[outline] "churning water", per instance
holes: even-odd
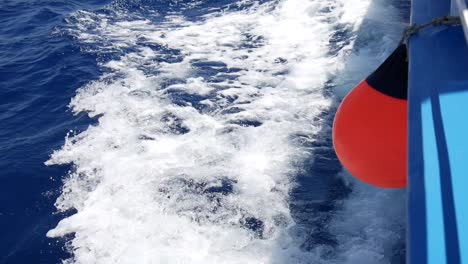
[[[333,152],[330,136],[333,113],[337,103],[347,91],[381,62],[395,48],[408,10],[407,1],[359,0],[282,0],[274,1],[235,0],[210,1],[116,0],[104,6],[74,10],[49,31],[51,38],[70,43],[81,55],[95,58],[82,63],[95,63],[96,75],[84,78],[68,106],[78,119],[86,112],[89,126],[71,127],[61,148],[51,143],[46,151],[55,150],[45,165],[71,165],[63,174],[63,184],[55,204],[61,221],[47,232],[48,238],[65,238],[65,247],[71,254],[65,263],[357,263],[400,263],[404,261],[405,219],[405,191],[378,190],[355,181],[343,172]]]

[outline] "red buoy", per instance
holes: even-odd
[[[399,188],[406,187],[407,183],[407,95],[408,66],[406,48],[403,44],[371,75],[356,86],[343,100],[337,111],[333,126],[333,144],[337,155],[341,163],[353,176],[370,185],[383,188]]]

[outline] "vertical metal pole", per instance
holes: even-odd
[[[468,0],[451,0],[454,1],[458,10],[458,13],[461,19],[462,24],[465,35],[465,38],[468,44],[468,4],[467,2]],[[452,5],[453,7],[453,2]]]

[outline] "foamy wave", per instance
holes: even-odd
[[[213,9],[194,22],[175,12],[164,16],[152,10],[132,10],[119,3],[110,5],[104,12],[78,12],[68,20],[70,27],[63,31],[76,38],[83,50],[97,55],[104,73],[101,79],[90,83],[79,90],[69,105],[75,113],[85,111],[99,122],[78,135],[68,136],[61,150],[54,152],[47,164],[73,164],[74,169],[65,179],[62,194],[55,204],[60,211],[76,209],[76,213],[62,220],[47,236],[54,237],[75,234],[70,243],[74,263],[343,263],[343,257],[337,256],[331,259],[316,252],[301,249],[300,243],[288,230],[295,225],[289,207],[289,194],[301,161],[311,156],[310,150],[290,141],[296,135],[304,135],[311,141],[324,125],[319,116],[331,107],[334,101],[323,93],[323,85],[346,67],[344,61],[352,46],[361,22],[368,10],[371,0],[323,0],[319,1],[286,0],[263,3],[241,1],[237,10]],[[347,40],[334,43],[339,47],[334,54],[329,54],[331,37],[341,27],[349,34]],[[345,222],[338,219],[332,225],[344,235],[343,246],[349,249]],[[369,242],[364,240],[362,248],[368,249]],[[192,7],[201,5],[201,1],[192,3]]]

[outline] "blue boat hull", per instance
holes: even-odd
[[[461,26],[440,26],[425,28],[409,39],[409,123],[409,158],[408,163],[409,191],[408,206],[409,219],[408,242],[408,263],[422,264],[427,263],[448,264],[468,263],[468,94],[468,49]],[[450,1],[430,0],[413,0],[411,19],[413,24],[423,24],[437,17],[448,15],[450,11]]]

